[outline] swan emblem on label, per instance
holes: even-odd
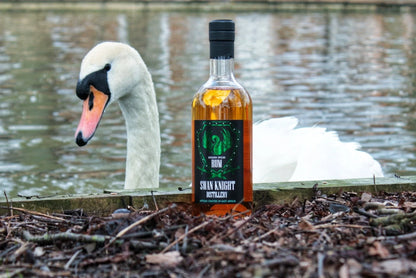
[[[243,121],[237,120],[197,120],[195,123],[195,159],[196,163],[195,172],[195,180],[197,192],[196,196],[200,196],[200,202],[212,202],[233,203],[241,200],[239,191],[242,192],[243,180]]]

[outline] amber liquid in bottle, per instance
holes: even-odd
[[[238,87],[234,88],[220,87],[212,88],[203,88],[195,95],[192,105],[192,132],[193,136],[192,145],[192,169],[193,173],[196,171],[195,154],[196,143],[195,132],[195,120],[242,120],[243,132],[243,170],[243,186],[237,189],[243,191],[243,199],[235,203],[195,203],[196,186],[195,175],[193,174],[193,192],[192,197],[194,214],[198,214],[202,213],[223,216],[229,214],[238,214],[247,215],[251,214],[253,198],[252,181],[252,103],[250,97],[243,87]]]

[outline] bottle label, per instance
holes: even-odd
[[[194,186],[195,198],[195,203],[217,203],[230,204],[242,202],[244,193],[243,180],[243,120],[194,120],[195,140],[195,182]]]

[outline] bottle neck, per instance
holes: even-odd
[[[213,59],[211,57],[210,62],[210,78],[213,78],[219,80],[234,80],[234,59],[232,58],[226,58],[228,59],[223,58]]]

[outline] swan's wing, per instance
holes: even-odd
[[[299,154],[296,144],[292,137],[293,131],[299,121],[295,118],[291,117],[285,117],[283,118],[275,118],[256,123],[253,127],[253,179],[254,183],[276,182],[289,180],[293,174],[296,168]]]
[[[254,129],[256,129],[258,133],[261,129],[261,132],[265,132],[280,133],[284,134],[289,132],[295,128],[298,124],[298,119],[294,117],[282,117],[280,118],[273,118],[257,122],[254,125]]]
[[[380,164],[367,153],[357,150],[361,147],[357,143],[341,142],[335,132],[328,132],[325,128],[315,127],[294,129],[299,121],[295,118],[289,116],[284,118],[276,118],[268,120],[255,124],[253,128],[253,179],[254,183],[267,182],[294,181],[332,179],[363,178],[369,178],[375,176],[383,176]]]
[[[375,176],[379,177],[383,175],[380,164],[367,153],[359,150],[360,145],[356,143],[346,142],[340,142],[338,135],[334,132],[329,132],[322,128],[315,127],[313,128],[301,128],[294,131],[299,141],[301,148],[299,152],[297,167],[290,179],[292,181],[310,180],[333,179],[368,178]]]

